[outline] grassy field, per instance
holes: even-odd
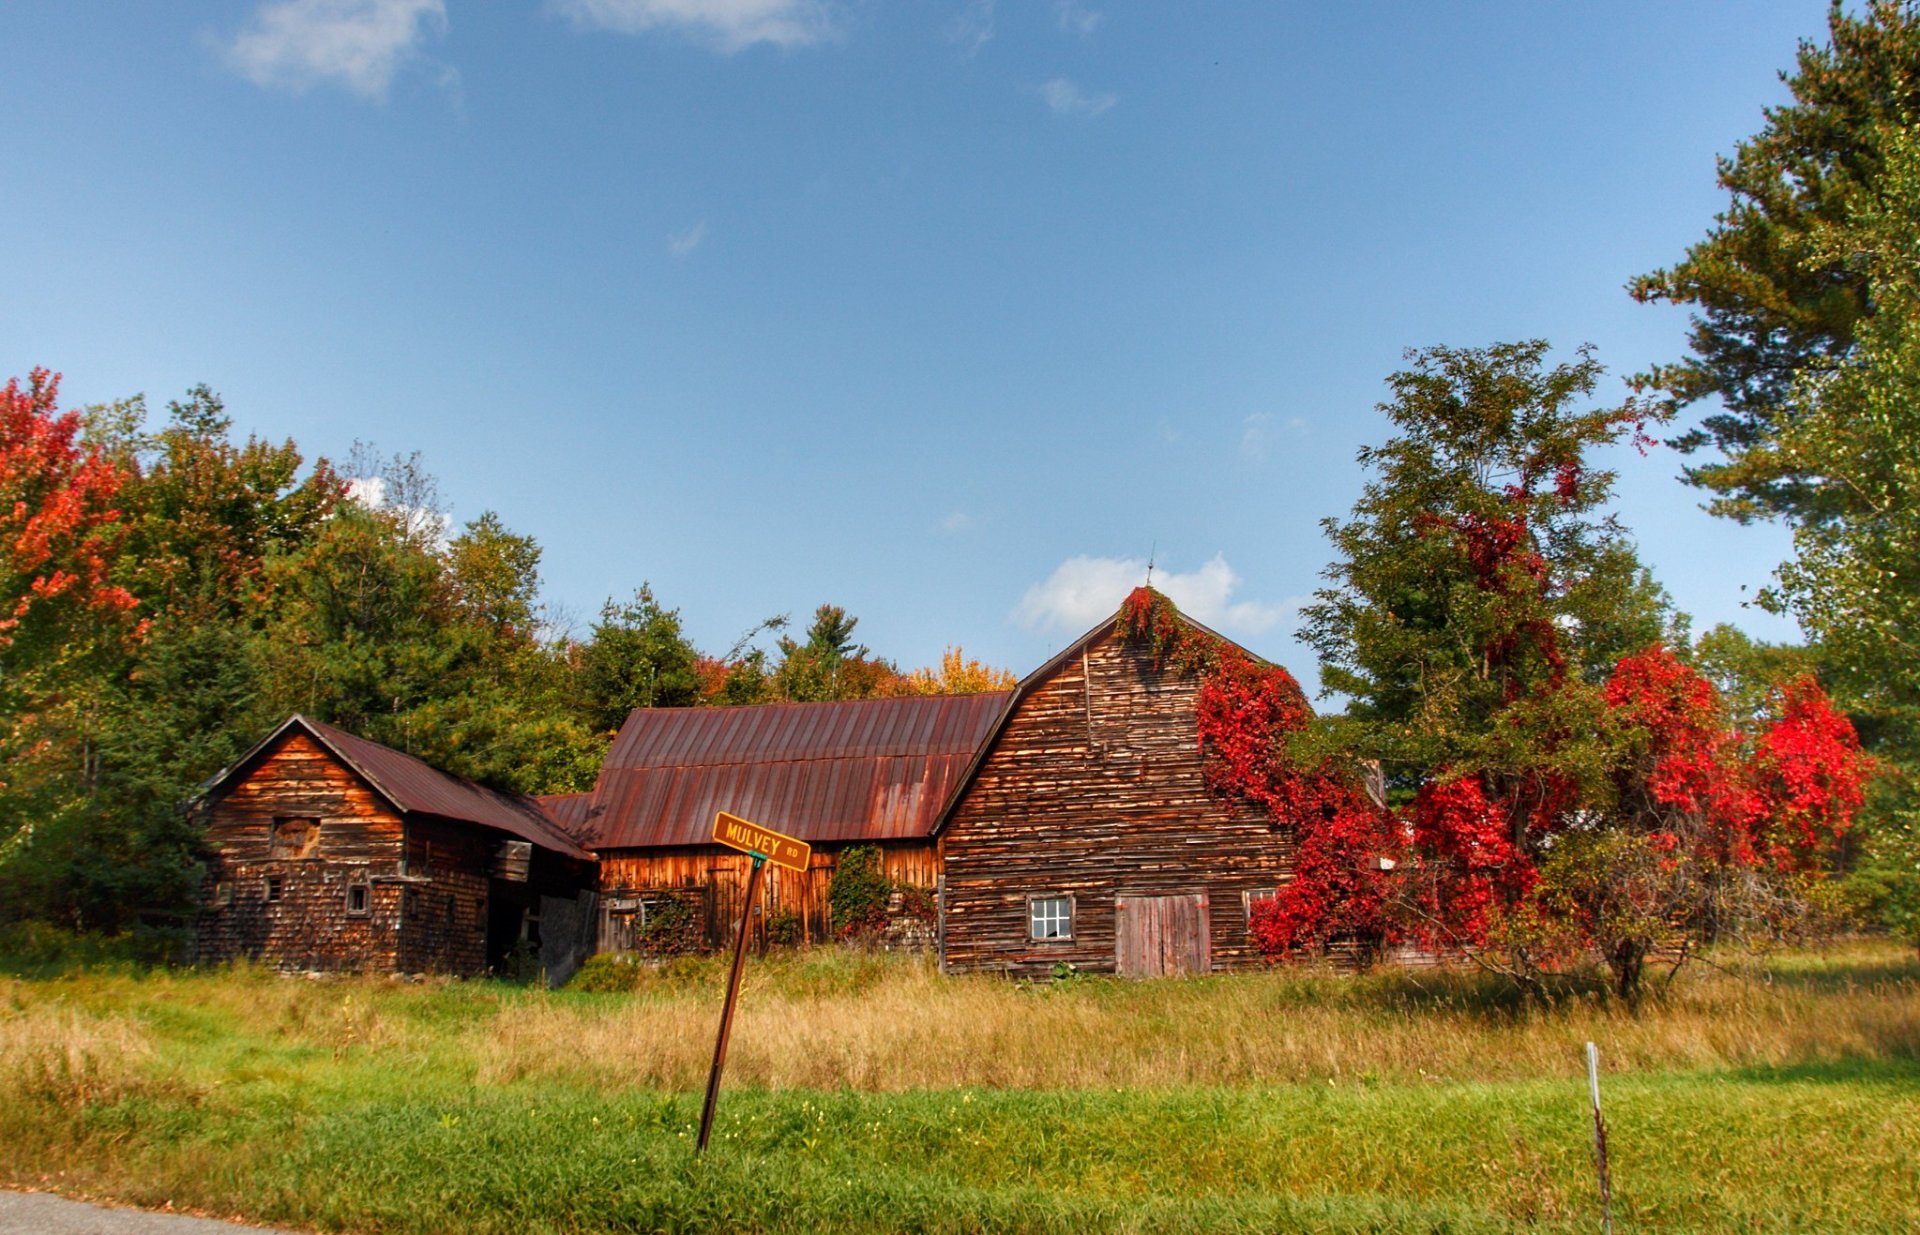
[[[630,993],[542,992],[493,984],[299,979],[255,971],[138,974],[100,970],[0,981],[0,1182],[329,1230],[409,1232],[622,1230],[1473,1231],[1599,1229],[1581,1048],[1591,1038],[1602,1050],[1620,1230],[1912,1230],[1920,1227],[1920,961],[1888,945],[1692,967],[1635,1016],[1593,993],[1530,1006],[1480,975],[1268,973],[1140,985],[1082,978],[1041,989],[990,979],[940,979],[919,962],[827,950],[750,965],[713,1152],[698,1161],[691,1148],[722,976],[711,962],[644,974]]]

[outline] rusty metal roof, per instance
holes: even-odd
[[[590,833],[588,824],[592,795],[591,791],[562,794],[535,795],[535,800],[546,815],[569,837],[577,841]]]
[[[954,696],[916,696],[819,703],[634,710],[615,739],[593,794],[581,839],[597,850],[710,844],[715,813],[723,810],[811,842],[925,838],[1010,697],[1008,691]]]
[[[583,860],[594,860],[533,798],[489,789],[442,771],[417,758],[327,724],[294,714],[227,770],[214,777],[202,788],[200,796],[207,797],[232,782],[287,731],[298,727],[331,752],[402,813],[421,813],[497,829],[552,851]]]

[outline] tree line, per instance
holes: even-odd
[[[1392,435],[1359,453],[1368,480],[1349,517],[1324,521],[1334,556],[1303,628],[1339,711],[1311,718],[1289,677],[1188,649],[1210,674],[1203,718],[1220,780],[1301,820],[1300,873],[1262,920],[1275,953],[1404,935],[1473,946],[1530,983],[1574,955],[1605,960],[1627,991],[1656,945],[1795,929],[1840,898],[1860,917],[1920,932],[1920,311],[1920,11],[1913,0],[1873,0],[1854,14],[1834,4],[1824,40],[1801,43],[1784,102],[1717,167],[1727,204],[1676,263],[1631,281],[1633,298],[1692,309],[1687,354],[1633,376],[1625,402],[1595,405],[1604,370],[1587,348],[1559,360],[1542,340],[1413,351],[1380,407]],[[855,618],[824,604],[803,632],[770,617],[721,654],[702,654],[648,587],[606,605],[583,635],[560,631],[538,605],[540,546],[487,513],[452,532],[417,456],[306,465],[293,443],[236,442],[219,399],[196,388],[153,429],[140,400],[63,413],[53,376],[37,371],[0,401],[0,913],[112,930],[181,919],[191,902],[195,839],[177,804],[283,714],[305,710],[485,783],[532,792],[585,788],[628,709],[1004,687],[1011,677],[950,652],[941,666],[905,673],[854,640]],[[1618,447],[1663,445],[1720,517],[1785,524],[1795,547],[1758,602],[1799,621],[1804,645],[1768,645],[1727,626],[1695,635],[1611,512]]]
[[[610,599],[582,634],[567,629],[540,605],[540,545],[487,511],[455,530],[418,455],[383,457],[359,445],[344,465],[305,457],[293,442],[237,441],[222,401],[203,386],[170,404],[156,426],[142,398],[63,411],[57,375],[39,371],[0,390],[0,767],[0,920],[40,919],[81,930],[178,932],[188,923],[197,890],[198,835],[181,804],[287,714],[299,711],[416,755],[455,774],[507,791],[549,793],[590,789],[614,732],[632,708],[827,700],[1006,688],[1013,677],[950,648],[939,665],[905,672],[855,640],[858,619],[828,603],[796,634],[784,615],[768,618],[719,655],[695,648],[678,614],[643,584],[628,600]]]

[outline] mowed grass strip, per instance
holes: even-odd
[[[1532,1007],[1473,974],[1259,975],[1157,985],[1077,981],[1046,990],[937,978],[915,963],[831,952],[760,966],[745,999],[714,1151],[702,1162],[690,1152],[719,976],[702,965],[649,974],[635,994],[546,993],[479,983],[312,982],[261,974],[92,974],[0,985],[0,1172],[8,1181],[342,1230],[1421,1230],[1591,1229],[1596,1212],[1580,1042],[1600,1042],[1623,1230],[1909,1230],[1920,1224],[1920,965],[1888,947],[1690,972],[1637,1016],[1586,996]]]

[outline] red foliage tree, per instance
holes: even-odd
[[[57,408],[59,376],[35,368],[24,389],[12,378],[0,392],[0,647],[9,647],[26,635],[36,613],[67,604],[110,613],[133,609],[135,597],[109,581],[110,563],[121,533],[120,513],[113,502],[126,476],[115,465],[79,444],[80,416]]]
[[[1485,773],[1433,770],[1400,813],[1375,804],[1338,765],[1298,762],[1289,743],[1313,718],[1293,676],[1185,623],[1164,595],[1138,588],[1120,610],[1120,630],[1156,662],[1198,675],[1197,724],[1207,786],[1218,795],[1258,804],[1296,836],[1293,878],[1253,911],[1252,935],[1263,953],[1274,960],[1346,941],[1369,948],[1403,939],[1449,947],[1503,944],[1519,958],[1511,973],[1534,979],[1559,956],[1598,954],[1614,969],[1621,994],[1635,995],[1642,963],[1663,931],[1708,929],[1727,912],[1727,888],[1765,867],[1801,874],[1818,870],[1850,827],[1872,770],[1851,727],[1809,678],[1783,691],[1775,720],[1749,740],[1733,728],[1720,693],[1700,672],[1658,643],[1619,660],[1598,693],[1605,706],[1594,748],[1607,753],[1606,774],[1581,780],[1554,766],[1538,768],[1519,785],[1495,786]],[[1492,563],[1494,578],[1529,574],[1526,561]],[[1545,629],[1536,650],[1553,660],[1553,633]],[[1583,689],[1556,673],[1562,690]]]

